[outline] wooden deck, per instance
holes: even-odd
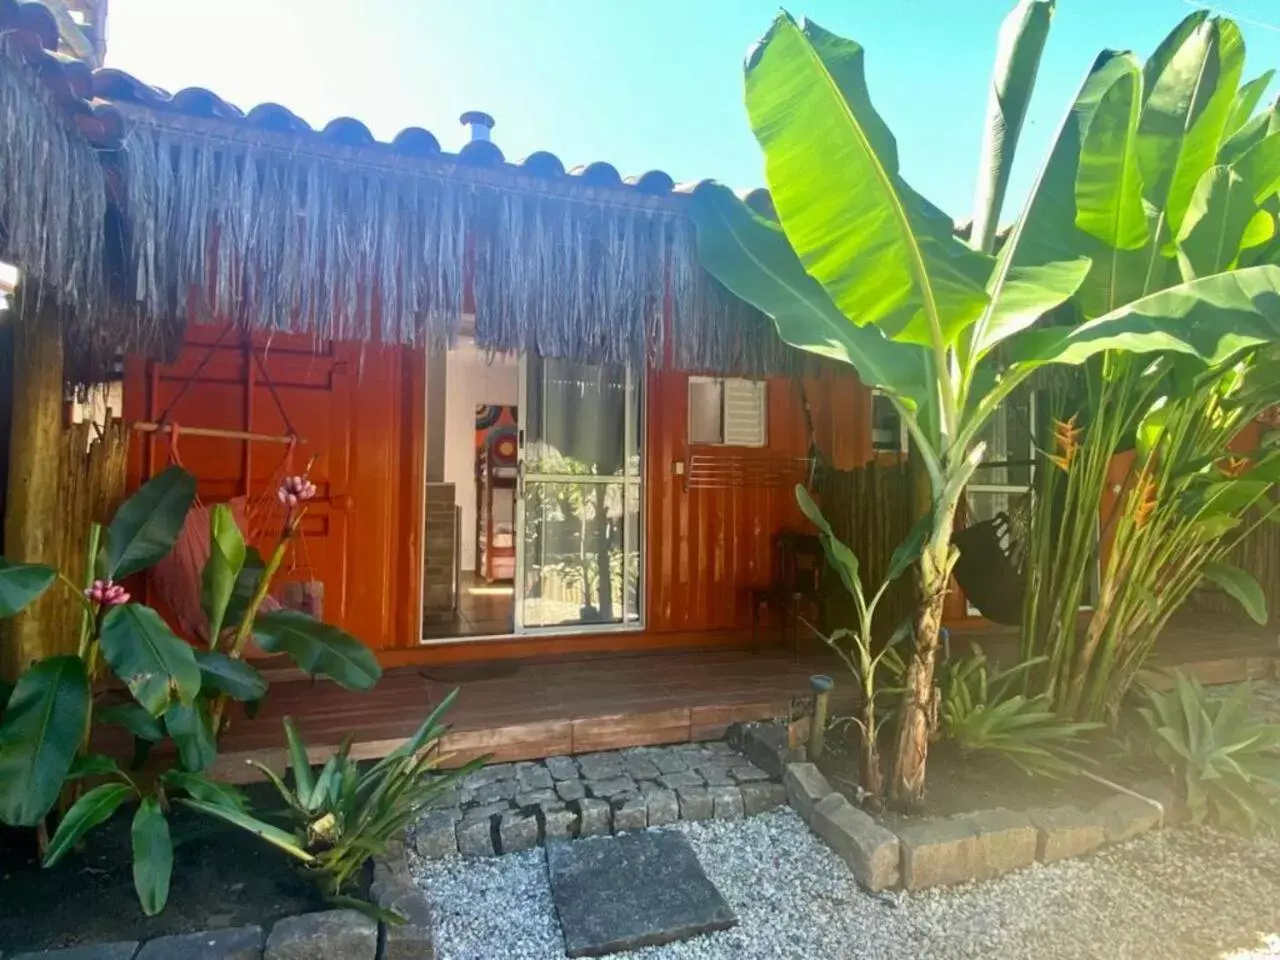
[[[355,694],[324,681],[277,682],[255,720],[238,719],[224,739],[215,774],[233,780],[255,779],[256,771],[244,762],[250,757],[283,769],[281,718],[293,715],[311,744],[314,760],[323,760],[349,732],[355,735],[354,755],[365,759],[383,756],[404,740],[451,689],[462,688],[449,720],[454,727],[445,744],[459,762],[488,752],[501,761],[720,737],[732,722],[787,715],[794,697],[808,698],[810,675],[827,672],[837,679],[835,710],[850,703],[853,695],[837,659],[817,649],[797,661],[789,651],[774,647],[753,655],[747,648],[716,649],[388,669],[375,691]],[[1220,618],[1187,620],[1170,629],[1161,641],[1155,666],[1181,666],[1209,682],[1231,682],[1252,677],[1277,675],[1280,651],[1274,633],[1223,627]],[[995,659],[1005,659],[1016,648],[1016,634],[1008,629],[953,630],[952,651],[957,654],[976,641]]]

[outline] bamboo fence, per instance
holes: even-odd
[[[915,522],[911,473],[907,463],[884,465],[873,463],[848,471],[826,470],[820,484],[822,510],[837,537],[847,544],[858,559],[862,584],[868,594],[876,590],[886,574],[891,556],[898,545],[904,541]],[[890,588],[875,618],[876,635],[887,637],[912,611],[914,604],[914,585],[910,575],[905,575]],[[827,605],[829,625],[834,628],[856,624],[853,604],[838,577],[828,577]]]

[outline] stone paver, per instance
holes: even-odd
[[[972,880],[976,874],[977,834],[975,826],[969,821],[958,819],[921,821],[901,827],[896,831],[899,840],[901,881],[905,889],[914,891],[936,886],[952,885]]]
[[[706,876],[687,838],[678,832],[661,830],[567,843],[553,843],[547,847],[547,863],[553,900],[564,936],[566,957],[596,956],[682,940],[703,933],[730,928],[738,922],[726,902]]]
[[[1131,796],[1122,794],[1111,798],[1098,805],[1093,812],[1101,819],[1107,843],[1117,843],[1126,841],[1151,830],[1158,829],[1161,825],[1162,810],[1151,802]]]
[[[897,836],[883,827],[863,811],[855,807],[841,794],[831,793],[813,809],[810,826],[846,863],[861,885],[874,892],[892,887],[898,883],[900,872],[900,848]]]
[[[501,853],[514,853],[532,849],[538,845],[538,822],[535,815],[512,811],[502,815],[498,830]]]
[[[1032,823],[1038,830],[1037,859],[1044,863],[1050,863],[1058,860],[1079,857],[1091,852],[1102,846],[1106,839],[1105,828],[1101,819],[1095,815],[1087,814],[1072,806],[1063,806],[1050,809],[1031,811],[1029,815]]]
[[[453,855],[488,856],[508,850],[527,850],[533,823],[538,827],[533,843],[569,837],[588,837],[667,825],[679,820],[734,819],[766,812],[788,800],[781,779],[726,742],[712,741],[553,757],[544,760],[497,764],[472,772],[458,788],[445,791],[408,834],[417,854],[427,860]]]
[[[416,889],[385,905],[401,916],[405,922],[396,924],[388,923],[383,925],[384,942],[377,960],[434,960],[435,956],[432,937],[433,923],[430,905],[425,895]]]
[[[261,960],[264,946],[264,932],[260,926],[252,925],[243,927],[156,938],[145,943],[137,955],[136,960]]]
[[[806,822],[810,821],[817,805],[835,791],[815,764],[805,762],[788,764],[782,776],[788,802]]]
[[[132,960],[139,947],[139,942],[131,941],[70,948],[12,955],[8,960]]]
[[[334,910],[289,917],[278,921],[272,928],[267,939],[264,960],[375,960],[378,941],[378,924],[360,912],[352,910]]]
[[[974,861],[974,879],[987,879],[1030,866],[1035,861],[1038,837],[1037,831],[1026,814],[1002,809],[994,809],[969,814],[955,818],[970,824],[977,832]]]

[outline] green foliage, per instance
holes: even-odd
[[[202,574],[202,606],[209,622],[210,646],[216,649],[227,611],[235,591],[236,584],[246,560],[246,546],[241,532],[229,507],[219,503],[210,512],[210,555]]]
[[[173,848],[168,823],[155,796],[143,797],[135,814],[132,825],[133,873],[135,888],[144,913],[152,917],[162,911],[167,901],[173,864]]]
[[[290,719],[284,720],[292,772],[292,787],[266,765],[257,765],[278,790],[295,824],[293,836],[240,811],[194,800],[187,805],[250,831],[299,859],[313,872],[327,898],[342,898],[366,859],[385,850],[389,842],[420,816],[443,791],[488,760],[482,757],[450,772],[438,772],[439,742],[448,729],[439,722],[458,695],[456,690],[446,697],[403,745],[362,772],[349,754],[350,740],[327,759],[317,776],[311,769],[305,742]]]
[[[1077,773],[1082,759],[1077,751],[1082,742],[1082,735],[1101,726],[1095,723],[1065,721],[1054,712],[1046,695],[1028,697],[1016,691],[1025,673],[1039,663],[1039,659],[1025,661],[1007,670],[991,672],[985,654],[974,644],[974,652],[966,659],[945,663],[939,674],[940,701],[939,734],[965,752],[986,753],[1003,757],[1028,774],[1058,778]]]
[[[210,514],[210,558],[202,574],[202,603],[210,624],[209,647],[201,650],[175,635],[157,611],[138,603],[112,604],[113,581],[146,568],[168,554],[182,529],[195,492],[195,478],[175,466],[144,485],[118,511],[108,529],[104,552],[91,545],[88,564],[101,580],[89,600],[76,596],[87,609],[78,655],[45,658],[27,671],[0,704],[0,821],[32,827],[42,823],[62,794],[66,811],[58,823],[44,862],[51,866],[128,802],[138,802],[132,825],[134,879],[141,906],[149,916],[162,910],[167,897],[174,853],[165,814],[168,797],[181,794],[191,807],[248,825],[257,823],[242,792],[200,774],[214,763],[226,705],[233,700],[256,706],[267,693],[266,679],[242,657],[253,626],[260,624],[265,647],[292,655],[310,673],[330,676],[351,689],[369,689],[381,673],[375,657],[358,640],[339,630],[289,612],[258,617],[258,609],[284,556],[303,509],[294,510],[268,562],[245,544],[229,508],[215,505]],[[141,767],[153,745],[170,739],[179,765],[133,780],[110,758],[93,752],[94,723],[120,725],[135,737],[134,769]],[[46,568],[0,561],[0,616],[11,616],[48,588],[58,574]],[[133,699],[92,709],[90,672],[104,661]],[[256,832],[287,849],[295,846],[292,836],[262,824]],[[216,649],[231,630],[235,637],[228,649]],[[86,778],[106,780],[85,791]],[[96,544],[100,528],[92,528],[90,542]],[[311,855],[290,850],[306,862]]]
[[[202,676],[191,645],[176,636],[156,611],[145,605],[130,603],[113,607],[103,616],[100,637],[102,654],[114,672],[126,685],[136,700],[154,717],[162,717],[172,704],[191,704],[200,690]]]
[[[299,611],[280,610],[259,616],[253,622],[253,635],[262,649],[269,653],[287,653],[302,670],[311,675],[327,676],[342,686],[357,691],[370,689],[381,676],[381,668],[372,652],[355,638],[338,628],[314,619]]]
[[[0,618],[12,617],[25,608],[47,590],[57,578],[57,571],[41,564],[11,563],[0,557]]]
[[[144,484],[120,508],[108,527],[104,578],[118,580],[151,566],[163,559],[173,548],[195,496],[196,485],[194,476],[179,467],[173,465]]]
[[[1280,830],[1280,725],[1261,722],[1250,713],[1251,684],[1241,684],[1227,698],[1210,697],[1197,680],[1175,671],[1172,690],[1162,692],[1149,687],[1141,691],[1146,705],[1138,709],[1145,723],[1149,749],[1175,772],[1190,813],[1195,822],[1209,822],[1244,832],[1253,832],[1262,824]]]
[[[1134,366],[1171,356],[1198,372],[1280,339],[1280,271],[1265,254],[1275,203],[1266,133],[1242,123],[1232,174],[1212,173],[1229,130],[1256,99],[1256,87],[1237,96],[1244,54],[1239,30],[1228,20],[1198,12],[1183,22],[1144,67],[1129,54],[1099,56],[1068,113],[1024,209],[994,259],[988,253],[1019,125],[1052,10],[1023,0],[1005,23],[993,82],[998,101],[990,111],[972,250],[954,236],[952,222],[904,182],[894,138],[871,102],[861,46],[782,12],[748,58],[745,70],[746,110],[761,150],[777,223],[762,219],[720,186],[702,186],[691,202],[702,263],[724,286],[772,317],[783,340],[801,349],[851,363],[864,383],[881,388],[897,406],[930,481],[933,521],[918,561],[923,606],[917,618],[893,789],[894,798],[911,805],[923,796],[928,721],[923,709],[930,689],[942,603],[954,562],[951,540],[957,505],[984,452],[978,439],[990,415],[1030,377],[1047,366],[1100,366],[1141,353]],[[1047,324],[1043,318],[1070,299],[1082,324]],[[1194,268],[1180,276],[1179,259]]]
[[[12,826],[36,826],[53,806],[74,761],[84,733],[89,703],[89,683],[84,663],[76,657],[58,656],[39,661],[19,679],[0,720],[0,820]]]

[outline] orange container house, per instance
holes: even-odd
[[[492,118],[469,113],[470,139],[458,154],[445,154],[431,133],[412,128],[381,144],[357,120],[341,119],[316,132],[283,107],[264,103],[245,114],[204,89],[162,94],[118,70],[95,71],[92,93],[120,110],[130,130],[117,164],[126,187],[139,299],[150,314],[184,317],[163,362],[127,357],[123,416],[140,427],[129,459],[131,487],[177,461],[197,476],[204,501],[268,497],[281,476],[309,468],[320,490],[289,563],[280,596],[362,637],[387,664],[745,643],[774,629],[768,594],[793,565],[787,533],[804,531],[793,488],[826,472],[903,459],[904,438],[891,413],[846,368],[785,347],[768,321],[731,297],[699,268],[683,190],[660,170],[625,180],[606,162],[568,171],[548,152],[510,164],[490,138]],[[991,468],[988,485],[973,487],[979,513],[1005,508],[1031,481],[1027,465]],[[992,429],[993,457],[1030,459],[1030,433],[1012,420]],[[972,613],[957,595],[951,612],[960,620]]]

